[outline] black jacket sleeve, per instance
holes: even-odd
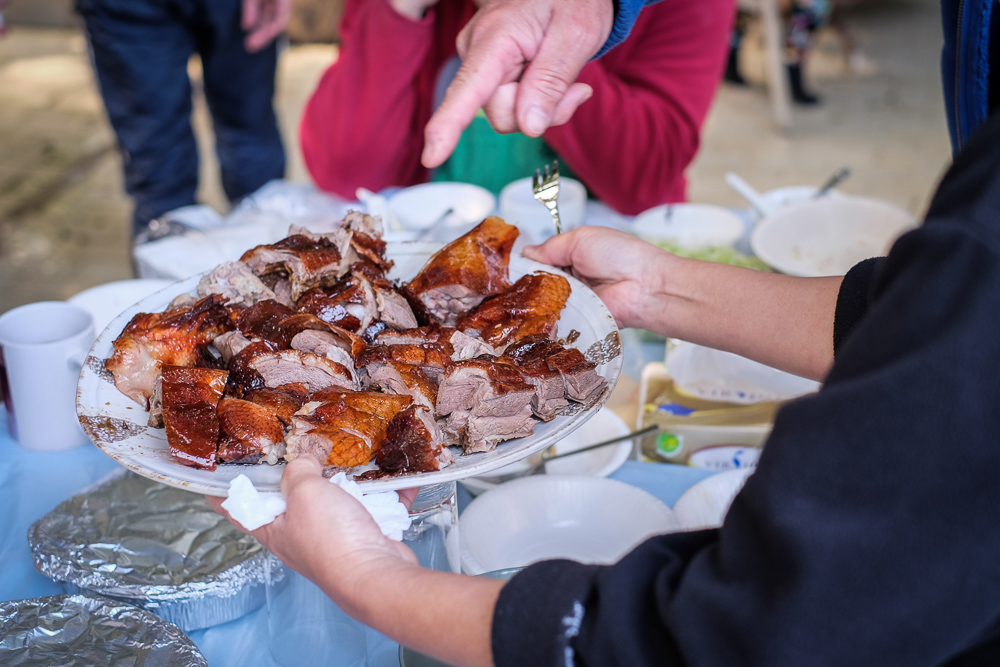
[[[994,119],[971,141],[944,178],[923,226],[900,237],[872,280],[868,309],[841,343],[833,369],[820,392],[789,403],[779,413],[756,470],[734,502],[721,529],[654,537],[613,566],[599,567],[556,561],[531,566],[507,583],[498,601],[493,626],[493,649],[497,667],[533,665],[659,665],[792,665],[944,665],[995,637],[1000,619],[1000,314],[1000,122]]]

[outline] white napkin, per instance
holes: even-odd
[[[221,504],[231,517],[246,529],[252,531],[271,522],[286,510],[286,504],[280,493],[274,492],[259,493],[247,476],[241,474],[231,481],[227,499]],[[399,500],[397,492],[389,491],[363,494],[358,484],[352,480],[348,480],[344,472],[339,472],[331,478],[330,482],[338,485],[362,503],[375,520],[384,535],[401,542],[403,533],[411,524],[407,509]]]

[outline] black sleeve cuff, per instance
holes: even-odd
[[[836,306],[833,333],[833,343],[835,356],[841,345],[856,325],[864,316],[868,309],[872,283],[875,275],[885,261],[883,257],[865,259],[852,267],[844,277],[838,294]]]

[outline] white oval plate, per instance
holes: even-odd
[[[589,475],[597,477],[606,477],[619,468],[628,459],[633,447],[633,441],[627,441],[574,456],[548,462],[545,467],[545,474],[579,475]],[[555,443],[555,454],[561,454],[630,433],[627,424],[609,408],[603,406],[589,421],[586,429],[577,430]],[[474,496],[497,486],[496,476],[526,472],[529,468],[528,461],[523,460],[492,471],[489,475],[466,478],[461,482]]]
[[[247,475],[259,491],[279,491],[283,466],[222,464],[214,472],[180,465],[170,454],[164,430],[147,427],[148,412],[116,389],[110,373],[104,370],[104,362],[113,352],[112,343],[137,312],[162,312],[173,298],[183,293],[193,293],[200,279],[199,275],[176,283],[145,298],[116,317],[98,337],[83,368],[78,388],[77,412],[85,431],[99,448],[124,466],[144,476],[173,486],[208,495],[226,496],[231,480],[241,474]],[[447,482],[485,473],[531,455],[561,439],[578,428],[600,409],[617,383],[622,367],[622,348],[618,329],[610,312],[594,292],[571,276],[561,273],[570,281],[572,292],[558,324],[558,334],[565,337],[572,329],[581,333],[574,345],[599,363],[597,370],[609,383],[602,395],[588,407],[537,424],[532,435],[502,443],[493,451],[456,457],[455,463],[440,471],[358,482],[364,492],[391,490]],[[387,256],[395,262],[390,278],[411,279],[441,245],[422,243],[388,243]],[[536,270],[562,273],[552,267],[517,256],[510,260],[510,281]]]
[[[596,477],[559,475],[525,477],[505,483],[475,498],[459,516],[459,536],[462,570],[468,574],[480,574],[491,571],[528,565],[538,561],[556,558],[567,558],[586,563],[605,564],[615,562],[633,548],[651,536],[680,530],[680,524],[671,509],[654,496],[643,490],[616,480]]]

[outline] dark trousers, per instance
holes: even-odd
[[[195,203],[199,163],[195,138],[191,127],[192,93],[187,67],[190,56],[199,53],[203,68],[204,90],[213,121],[223,189],[233,203],[269,181],[284,176],[285,157],[273,107],[277,51],[275,43],[257,53],[248,53],[243,45],[244,31],[240,28],[241,0],[77,0],[76,6],[85,23],[101,93],[123,155],[126,190],[134,200],[133,233],[141,231],[152,220],[173,209]]]

